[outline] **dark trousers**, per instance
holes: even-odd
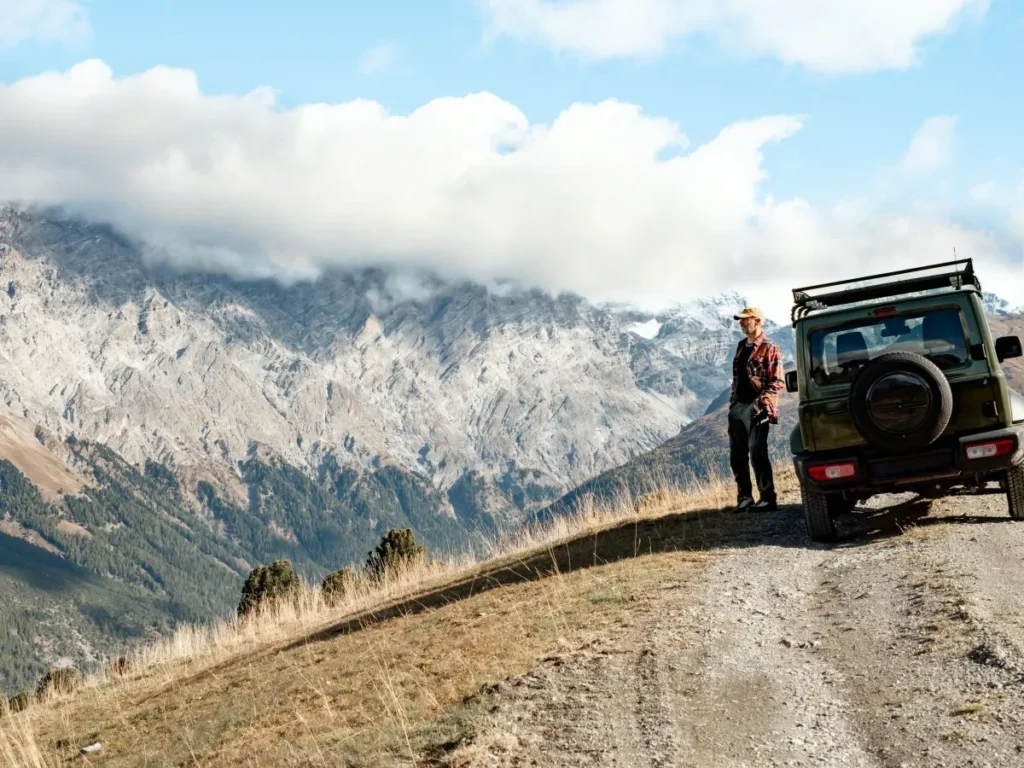
[[[730,408],[728,419],[728,432],[730,444],[730,463],[737,484],[739,500],[753,498],[750,466],[752,463],[761,501],[776,502],[776,496],[772,468],[768,452],[768,439],[770,424],[764,421],[755,426],[751,425],[753,405],[737,403]]]

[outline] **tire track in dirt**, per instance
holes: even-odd
[[[630,616],[616,632],[596,638],[573,651],[546,657],[533,672],[486,687],[481,693],[492,702],[485,722],[479,724],[471,738],[455,753],[447,764],[465,766],[643,766],[647,768],[665,768],[678,764],[681,740],[674,721],[673,702],[669,689],[673,682],[666,659],[674,657],[680,636],[677,624],[685,594],[685,582],[681,582],[631,604]]]
[[[649,646],[642,649],[637,660],[636,681],[636,693],[637,699],[635,719],[644,751],[647,755],[651,766],[658,768],[674,765],[678,749],[678,743],[674,737],[673,718],[666,705],[664,686],[662,681],[663,671],[659,665],[660,655],[656,648]]]
[[[1007,766],[1024,764],[1024,690],[1021,685],[1021,592],[1012,606],[1006,603],[1006,582],[1000,575],[1008,569],[1018,571],[1024,555],[1024,529],[1008,520],[1004,502],[998,496],[942,500],[920,528],[856,552],[841,552],[829,562],[818,604],[819,625],[831,629],[823,652],[831,665],[848,676],[847,688],[859,726],[870,748],[885,765],[930,766],[968,765]],[[989,614],[978,607],[998,603],[1004,610]],[[950,513],[949,524],[935,524]]]
[[[750,540],[733,542],[701,575],[644,596],[630,607],[627,625],[574,651],[549,659],[524,678],[503,682],[489,693],[497,708],[478,723],[472,741],[453,753],[453,766],[837,766],[1016,766],[1024,762],[1024,526],[1006,522],[1005,502],[999,497],[947,499],[934,504],[931,518],[886,516],[883,498],[859,515],[854,537],[832,549],[808,544],[798,508],[790,505],[776,514],[750,518]]]
[[[813,602],[817,568],[823,553],[797,547],[785,536],[767,557],[760,546],[726,552],[706,575],[696,610],[699,618],[692,631],[700,639],[699,650],[689,661],[686,678],[679,680],[675,714],[689,736],[688,747],[677,765],[757,766],[794,765],[873,766],[875,762],[861,749],[859,736],[850,724],[849,707],[842,693],[841,682],[826,665],[804,651],[820,642],[810,631],[809,615]]]

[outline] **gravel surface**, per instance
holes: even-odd
[[[910,497],[881,497],[849,517],[843,542],[833,547],[811,544],[804,535],[801,510],[790,496],[776,514],[749,515],[749,536],[733,542],[697,578],[666,583],[632,604],[624,626],[581,647],[546,659],[530,674],[488,686],[479,693],[489,711],[447,758],[455,766],[1024,766],[1024,527],[1009,520],[1004,496],[944,498],[928,506]]]

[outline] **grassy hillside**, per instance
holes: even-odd
[[[422,479],[392,467],[361,474],[325,461],[318,478],[311,478],[291,466],[253,458],[241,467],[241,479],[250,502],[240,507],[202,480],[190,493],[167,467],[150,460],[141,471],[101,444],[70,441],[67,461],[83,479],[74,495],[43,494],[12,461],[0,458],[0,532],[12,559],[0,571],[10,601],[0,609],[6,625],[17,630],[17,639],[0,645],[0,689],[9,695],[35,684],[44,668],[69,661],[81,668],[93,668],[111,654],[183,622],[209,622],[234,612],[244,579],[254,565],[290,558],[301,577],[318,584],[326,572],[361,563],[388,528],[413,528],[420,539],[439,552],[457,554],[481,546],[451,512],[442,495]],[[60,582],[71,586],[55,596],[40,590],[40,579],[71,573]]]
[[[120,766],[143,764],[250,765],[321,765],[374,766],[426,764],[462,734],[464,718],[472,714],[473,696],[490,683],[531,670],[540,659],[620,623],[635,598],[667,577],[704,567],[706,548],[730,539],[744,525],[738,516],[717,511],[729,500],[722,486],[713,484],[682,495],[664,494],[638,517],[631,506],[614,509],[590,508],[509,544],[504,555],[484,562],[433,563],[399,574],[381,586],[365,584],[339,605],[327,607],[314,589],[298,603],[250,620],[180,632],[171,640],[139,652],[136,668],[124,677],[94,678],[79,692],[34,705],[0,723],[0,754],[16,765],[53,766],[88,743],[103,744],[89,764]]]

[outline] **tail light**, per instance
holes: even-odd
[[[965,446],[966,459],[973,460],[998,457],[1007,455],[1013,452],[1016,446],[1016,441],[1010,437],[1001,439],[984,442],[969,444]]]
[[[832,464],[824,464],[809,466],[807,470],[809,477],[813,480],[819,482],[825,482],[852,477],[856,475],[856,464],[852,461],[848,461]]]

